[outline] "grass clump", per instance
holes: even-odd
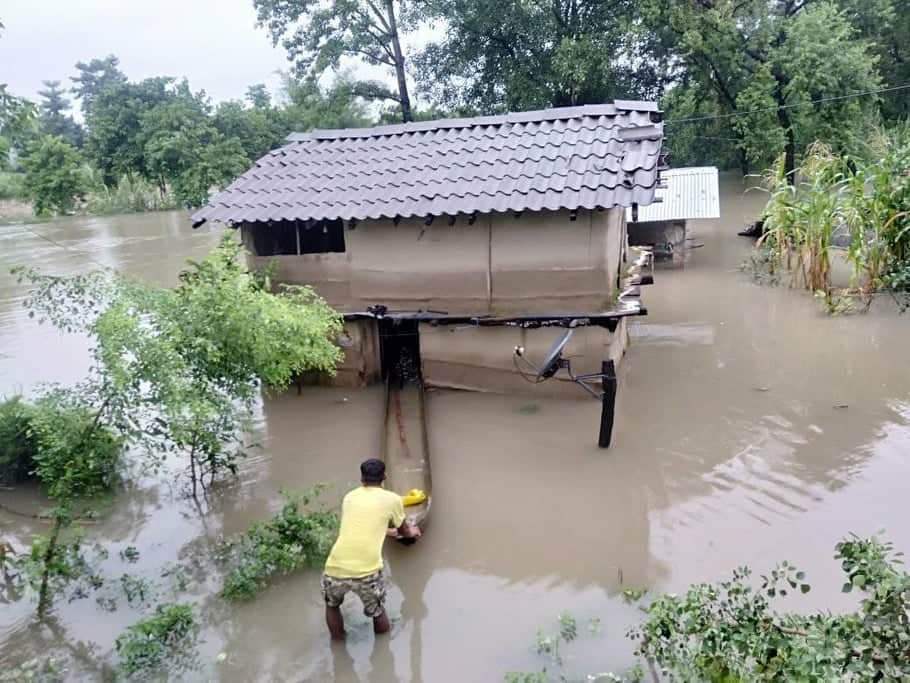
[[[339,517],[335,511],[320,509],[307,509],[319,495],[324,487],[318,486],[304,493],[286,495],[282,509],[271,519],[254,525],[229,547],[229,571],[224,581],[222,596],[231,601],[250,599],[266,586],[273,576],[287,574],[303,568],[320,566],[327,557],[338,531]]]
[[[190,643],[197,625],[191,607],[185,604],[159,605],[154,616],[136,623],[128,628],[116,641],[116,650],[121,661],[121,669],[130,676],[151,672],[159,668],[176,652]]]

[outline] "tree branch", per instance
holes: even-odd
[[[381,10],[382,9],[378,8],[372,0],[365,0],[367,4],[379,20],[386,33],[388,33],[391,31],[389,23],[387,18]]]

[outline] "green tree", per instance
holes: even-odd
[[[910,32],[910,14],[898,0],[839,0],[838,5],[844,12],[860,37],[868,41],[874,53],[878,58],[878,67],[884,86],[891,87],[910,83],[910,45],[906,39]],[[906,119],[910,113],[910,99],[905,89],[882,95],[882,116],[892,121]]]
[[[707,121],[707,129],[722,133],[714,146],[723,148],[722,141],[737,150],[744,170],[754,163],[767,164],[783,149],[787,174],[795,168],[796,150],[819,138],[844,146],[861,136],[875,120],[878,105],[875,98],[839,99],[815,106],[810,102],[875,89],[880,83],[876,70],[876,59],[867,43],[857,37],[846,16],[829,1],[803,2],[796,0],[705,0],[667,3],[656,0],[646,5],[646,19],[672,48],[683,69],[667,100],[667,105],[685,105],[676,111],[667,106],[670,145],[681,126],[702,125],[702,121],[671,123],[675,119],[720,116],[730,120],[720,125]],[[690,108],[695,102],[699,107],[693,112]],[[757,109],[760,113],[742,115]]]
[[[37,131],[37,107],[27,99],[18,97],[9,92],[6,84],[0,84],[0,136],[5,140],[8,147],[23,153]]]
[[[644,49],[648,34],[642,30],[637,19],[639,3],[629,1],[605,2],[598,0],[557,0],[552,2],[509,0],[465,0],[457,2],[435,0],[428,3],[427,14],[441,23],[445,30],[442,40],[428,45],[417,58],[419,83],[434,99],[450,109],[462,111],[522,110],[546,107],[604,102],[608,99],[655,95],[661,81],[656,65],[660,62],[658,49]],[[634,56],[648,54],[647,59]]]
[[[199,206],[208,198],[209,190],[214,186],[222,186],[248,168],[250,161],[240,140],[235,138],[227,139],[219,133],[210,117],[210,106],[204,95],[191,93],[185,81],[180,84],[169,100],[157,105],[142,116],[140,124],[145,162],[148,171],[158,182],[163,194],[167,183],[172,185],[178,200],[189,206]]]
[[[76,76],[70,78],[73,84],[73,93],[81,102],[83,113],[87,115],[95,98],[107,88],[126,83],[128,79],[119,68],[119,59],[113,55],[109,55],[103,58],[96,58],[86,62],[78,62],[75,66],[78,72]]]
[[[370,82],[359,84],[360,94],[371,99],[390,100],[397,103],[404,123],[412,120],[411,103],[406,74],[406,61],[401,45],[401,32],[416,28],[421,17],[420,4],[406,0],[331,0],[325,3],[314,0],[254,0],[259,24],[267,27],[275,45],[281,43],[296,66],[298,76],[317,79],[329,69],[337,69],[343,57],[358,59],[372,66],[384,66],[391,69],[396,78],[397,90],[392,90]]]
[[[64,95],[64,91],[60,86],[60,81],[42,81],[45,88],[38,93],[43,100],[39,103],[40,119],[40,126],[44,134],[62,137],[73,146],[80,147],[83,141],[83,130],[67,112],[70,110],[71,103]]]
[[[32,143],[24,163],[26,173],[25,178],[25,188],[36,214],[41,215],[51,212],[62,213],[73,210],[77,198],[84,190],[84,184],[81,172],[81,162],[78,150],[62,138],[54,136],[45,136]]]
[[[321,87],[314,79],[308,78],[298,82],[285,74],[283,88],[288,104],[282,113],[289,130],[303,131],[322,128],[348,128],[368,126],[372,123],[362,99],[357,95],[358,83],[342,77],[327,89]]]
[[[250,161],[240,140],[225,138],[213,129],[204,145],[197,148],[191,162],[173,180],[174,191],[178,199],[189,207],[197,207],[207,202],[212,188],[221,189],[249,168]]]
[[[93,373],[86,382],[94,393],[90,405],[104,406],[103,423],[116,426],[120,433],[144,445],[153,464],[170,454],[185,458],[194,493],[227,472],[235,472],[237,459],[245,453],[245,428],[263,386],[284,389],[298,373],[313,370],[333,373],[341,352],[334,342],[341,328],[340,316],[309,288],[288,287],[275,294],[262,286],[262,279],[247,270],[239,259],[241,246],[227,235],[219,248],[203,261],[190,263],[177,289],[160,289],[105,272],[65,278],[20,271],[32,289],[28,302],[32,311],[65,331],[85,333],[95,340]]]
[[[104,183],[109,187],[114,187],[121,176],[139,176],[149,180],[156,180],[145,154],[146,133],[143,128],[142,120],[144,115],[158,105],[173,99],[173,78],[150,78],[137,83],[120,82],[106,86],[91,97],[91,104],[86,117],[87,134],[85,147],[87,155],[102,173]]]
[[[272,103],[270,94],[265,84],[259,83],[248,87],[245,97],[246,101],[255,109],[267,110],[271,108]]]
[[[225,138],[238,141],[249,159],[256,160],[283,143],[290,129],[281,111],[270,106],[262,106],[255,104],[251,107],[247,107],[241,102],[234,100],[218,103],[211,123]]]

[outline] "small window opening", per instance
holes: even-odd
[[[287,221],[265,224],[256,224],[251,227],[253,245],[256,255],[261,256],[290,255],[328,253],[344,253],[346,250],[343,221],[339,220],[328,220],[303,223]]]
[[[314,222],[306,226],[302,225],[299,228],[301,254],[326,253],[342,253],[346,251],[343,222],[342,220],[326,220]]]
[[[257,224],[253,226],[253,244],[256,254],[260,256],[287,255],[294,255],[298,254],[297,245],[297,236],[296,227],[292,221],[267,224]]]

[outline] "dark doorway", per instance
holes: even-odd
[[[418,321],[414,320],[403,320],[383,319],[379,321],[380,351],[383,378],[403,386],[408,383],[419,381],[420,377],[420,354]]]

